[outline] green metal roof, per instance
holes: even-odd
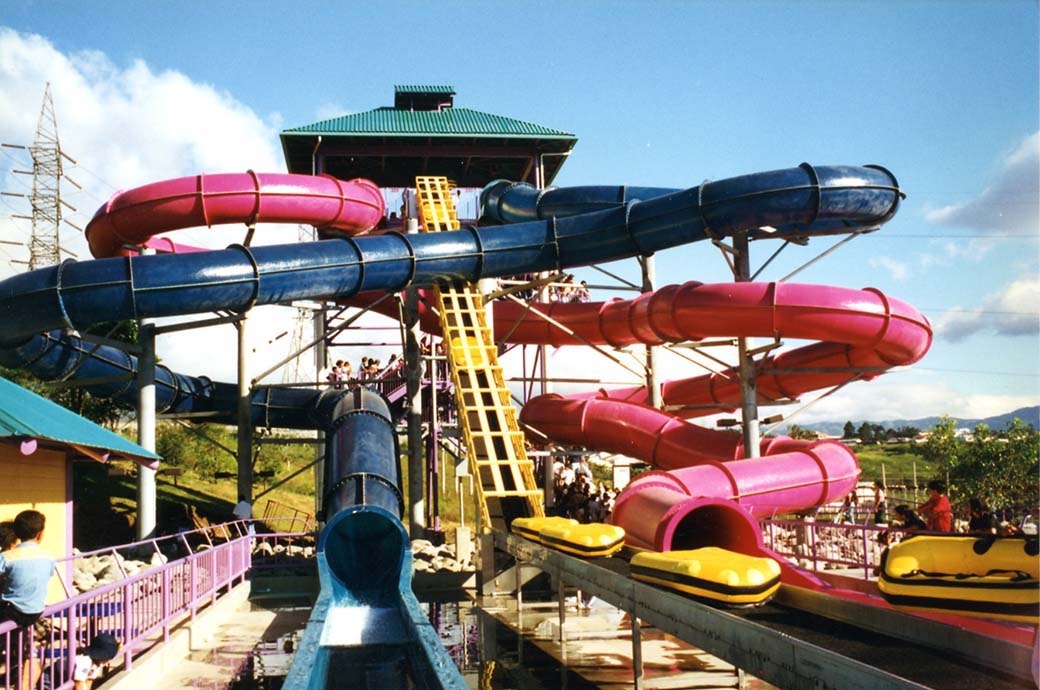
[[[0,377],[0,438],[31,439],[74,447],[78,453],[98,458],[104,455],[123,457],[151,466],[161,459],[158,455],[80,416],[53,402]],[[84,449],[94,452],[87,454]]]
[[[294,128],[283,130],[282,135],[303,134],[333,134],[357,136],[436,136],[454,135],[470,137],[523,137],[577,139],[573,134],[523,121],[464,108],[448,108],[438,111],[413,111],[396,109],[391,107],[382,107],[369,111],[346,115]]]
[[[456,92],[453,86],[447,85],[394,85],[395,93],[409,93],[416,94],[420,93],[427,94],[432,94],[455,95]]]

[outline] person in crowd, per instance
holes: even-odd
[[[117,641],[110,633],[99,633],[91,641],[84,653],[77,655],[74,662],[73,672],[74,690],[91,690],[93,684],[101,675],[111,660],[115,658],[119,650],[119,645]]]
[[[885,487],[881,480],[875,480],[873,486],[873,499],[874,511],[873,520],[874,524],[887,524],[887,511]]]
[[[589,486],[592,486],[594,482],[594,477],[589,464],[588,458],[582,457],[574,466],[575,476],[584,476]]]
[[[108,633],[98,633],[87,647],[78,649],[72,664],[71,676],[73,690],[91,690],[95,682],[101,679],[109,664],[117,655],[120,645],[114,636]],[[40,686],[42,690],[51,690],[62,686],[70,679],[65,657],[58,657],[42,676]]]
[[[562,303],[569,303],[576,300],[574,299],[576,288],[574,284],[574,276],[570,274],[565,275],[559,288],[558,301]]]
[[[839,522],[854,523],[856,519],[855,511],[858,504],[858,498],[855,488],[844,497],[844,498],[838,514],[834,522]]]
[[[917,507],[919,512],[925,516],[928,529],[932,531],[945,532],[952,532],[953,515],[951,504],[946,494],[947,488],[945,482],[938,480],[932,480],[927,485],[929,499]]]
[[[343,382],[350,376],[343,370],[350,365],[342,360],[337,360],[327,377],[327,379],[335,389],[343,389]]]
[[[975,534],[998,534],[998,522],[994,512],[987,507],[983,500],[977,497],[972,497],[969,501],[969,513],[968,532]]]
[[[587,303],[591,301],[591,297],[587,282],[588,281],[582,280],[576,289],[573,298],[573,302],[583,303]]]
[[[570,486],[576,481],[576,474],[573,465],[564,462],[561,470],[560,471],[560,476],[565,486]]]
[[[999,522],[997,534],[1002,537],[1019,536],[1023,535],[1024,533],[1023,529],[1014,523],[1005,520]]]
[[[232,511],[233,516],[238,520],[248,520],[252,518],[252,507],[245,495],[239,493],[238,502],[234,507]]]
[[[906,505],[896,505],[895,510],[901,524],[898,526],[905,531],[914,531],[927,530],[927,523],[919,517],[917,513]]]
[[[6,551],[14,547],[18,542],[18,538],[15,532],[13,520],[0,522],[0,552]]]
[[[18,545],[0,554],[0,580],[3,584],[0,590],[0,622],[11,620],[19,626],[22,652],[21,687],[35,688],[43,669],[31,654],[32,628],[41,617],[44,609],[49,583],[55,568],[55,559],[41,546],[46,520],[43,514],[35,510],[24,510],[15,517],[13,524],[14,532],[19,541]]]

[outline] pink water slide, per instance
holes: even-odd
[[[378,187],[365,179],[343,181],[328,175],[316,176],[248,171],[243,173],[202,174],[157,182],[115,194],[95,215],[85,230],[92,255],[99,258],[119,255],[125,252],[125,245],[151,246],[161,251],[200,251],[155,236],[172,230],[232,223],[303,223],[325,228],[335,228],[349,234],[358,234],[375,227],[384,214],[385,204]]]
[[[521,412],[521,421],[555,442],[619,453],[645,461],[659,470],[639,476],[619,497],[612,520],[625,527],[630,544],[659,551],[713,544],[748,553],[762,553],[761,534],[754,519],[779,513],[803,511],[841,498],[855,486],[860,473],[854,454],[842,443],[798,441],[785,437],[763,439],[759,459],[748,459],[739,434],[702,428],[678,416],[648,406],[645,387],[565,396],[551,394],[530,399]],[[926,353],[933,337],[929,322],[916,309],[875,289],[857,289],[790,283],[738,283],[710,284],[692,283],[666,286],[633,299],[599,303],[558,303],[523,305],[506,300],[493,303],[495,335],[505,341],[524,344],[629,346],[744,336],[816,341],[760,361],[756,389],[760,405],[795,399],[804,394],[858,380],[869,380],[892,368],[912,364]],[[730,370],[662,384],[664,404],[686,408],[683,416],[706,415],[738,408],[741,395],[738,372]],[[421,307],[424,328],[437,329],[436,315]],[[356,304],[371,302],[370,296],[358,295]]]
[[[786,437],[763,440],[758,459],[748,459],[738,434],[704,429],[676,416],[647,406],[645,387],[563,397],[552,394],[531,399],[521,412],[521,421],[554,441],[625,454],[642,460],[661,470],[639,476],[618,498],[612,520],[625,528],[629,544],[661,551],[714,544],[746,553],[764,553],[755,518],[807,509],[839,499],[854,487],[860,474],[855,456],[842,443],[797,441]],[[646,345],[737,336],[819,341],[769,358],[759,364],[758,402],[766,404],[855,380],[872,378],[891,368],[913,363],[926,353],[933,335],[927,319],[916,310],[873,289],[862,290],[788,283],[734,283],[707,285],[694,282],[669,286],[634,299],[595,304],[536,305],[551,322],[514,303],[495,304],[495,328],[515,343]],[[667,405],[688,406],[686,416],[732,410],[741,404],[738,371],[731,370],[663,384],[663,400]],[[788,581],[806,582],[786,567]]]

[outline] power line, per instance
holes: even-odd
[[[966,314],[989,315],[1026,316],[1040,316],[1037,311],[1014,311],[992,310],[980,310],[961,308],[919,308],[920,311],[927,313],[961,313]]]
[[[927,371],[941,373],[951,373],[974,374],[993,376],[1012,376],[1019,377],[1026,376],[1035,378],[1040,376],[1040,372],[1008,372],[960,369],[936,368],[917,365],[912,365],[913,370]]]
[[[1038,239],[1038,234],[1012,234],[1008,233],[980,234],[894,234],[873,233],[861,236],[862,238],[879,239]]]

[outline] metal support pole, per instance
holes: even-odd
[[[537,376],[540,383],[539,391],[542,396],[552,392],[552,385],[548,378],[547,359],[547,346],[541,343],[537,348],[536,366],[538,367]],[[538,293],[538,301],[548,304],[550,300],[550,291],[549,286],[543,284]],[[537,276],[543,278],[550,274],[542,273]]]
[[[138,395],[137,421],[138,427],[138,444],[147,450],[154,452],[156,447],[156,410],[155,377],[156,352],[155,341],[155,326],[151,319],[141,319],[139,326],[139,344],[141,348],[137,372]],[[156,525],[156,471],[138,463],[137,472],[137,510],[136,533],[139,540],[151,537]]]
[[[405,292],[404,314],[405,318],[405,354],[407,399],[408,487],[409,533],[412,539],[425,537],[424,512],[422,426],[420,340],[422,336],[420,328],[418,304],[420,299],[416,288],[408,288]],[[409,218],[407,228],[409,235],[418,232],[418,220]]]
[[[314,348],[315,380],[320,380],[321,374],[327,366],[328,355],[325,337],[327,330],[326,318],[328,313],[324,306],[319,310],[315,311],[313,318],[313,338],[316,343]],[[316,439],[320,442],[315,448],[315,460],[313,471],[315,491],[314,496],[314,514],[320,516],[322,512],[322,498],[325,494],[324,485],[325,452],[324,447],[325,433],[321,428],[315,431]]]
[[[430,413],[426,443],[426,450],[428,474],[427,481],[429,506],[427,506],[428,516],[427,523],[436,531],[441,531],[440,512],[440,489],[443,479],[444,469],[440,460],[439,444],[440,426],[439,422],[437,393],[438,379],[437,367],[433,361],[427,365],[427,378],[429,382],[427,405]],[[460,516],[460,525],[465,525]],[[460,497],[460,511],[462,501]]]
[[[251,383],[249,377],[248,357],[249,353],[247,326],[247,313],[243,313],[236,324],[238,340],[237,364],[238,388],[237,413],[238,426],[237,435],[237,489],[239,495],[252,502],[253,475],[252,454]]]
[[[760,436],[758,423],[757,392],[754,361],[750,354],[746,338],[742,337],[738,339],[739,372],[741,387],[741,406],[744,453],[745,457],[751,458],[760,457]],[[734,265],[735,278],[737,282],[748,282],[751,276],[748,238],[747,233],[737,233],[733,238],[733,246],[735,254]]]
[[[558,605],[559,627],[559,642],[562,643],[565,641],[565,636],[564,629],[566,621],[565,591],[566,589],[564,581],[561,577],[557,577],[556,581],[558,589]]]
[[[657,365],[659,346],[646,346],[645,351],[646,384],[648,392],[648,400],[651,407],[658,409],[663,407],[660,387],[657,382],[656,374],[658,369]],[[656,279],[655,259],[653,255],[648,255],[640,258],[640,264],[642,271],[642,293],[654,291]]]
[[[634,690],[643,690],[644,686],[644,671],[641,644],[641,624],[639,619],[634,612],[630,612],[631,624],[633,675],[633,686]]]

